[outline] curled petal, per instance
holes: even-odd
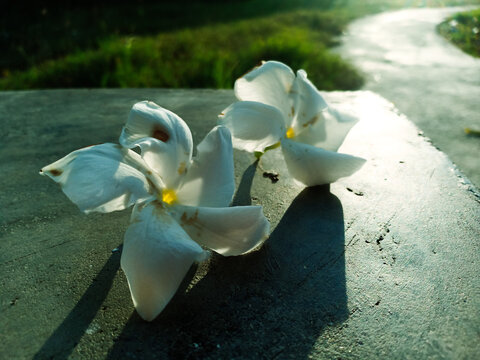
[[[196,206],[225,207],[229,205],[233,196],[235,188],[234,175],[232,142],[229,130],[223,126],[217,126],[209,132],[202,142],[198,145],[196,157],[193,160],[192,164],[185,175],[183,183],[177,193],[178,200],[181,204]]]
[[[232,135],[233,146],[238,149],[244,150],[250,152],[258,151],[263,152],[265,148],[278,142],[285,132],[284,117],[282,113],[275,107],[258,102],[250,101],[239,101],[229,106],[219,117],[219,123],[227,127],[230,131]]]
[[[122,146],[129,148],[140,147],[142,157],[151,168],[159,174],[165,184],[169,188],[175,188],[180,180],[180,177],[190,164],[191,160],[193,146],[192,135],[186,123],[179,117],[175,114],[163,108],[152,102],[144,101],[135,104],[132,109],[126,124],[123,129],[119,141]]]
[[[159,202],[153,201],[148,204],[137,205],[132,216],[132,222],[125,234],[121,260],[121,266],[126,275],[134,305],[140,316],[147,321],[153,320],[164,308],[172,298],[192,264],[196,261],[202,261],[206,256],[205,251],[189,237],[173,218],[169,215]]]
[[[345,138],[353,126],[358,122],[358,118],[336,109],[330,107],[320,114],[320,120],[313,125],[308,127],[297,136],[295,138],[296,141],[305,143],[332,151],[337,151],[343,142]]]
[[[252,101],[261,102],[276,107],[281,110],[284,115],[291,114],[291,108],[292,104],[288,95],[292,87],[295,77],[293,71],[285,64],[275,61],[266,61],[260,66],[255,68],[244,76],[236,80],[234,88],[238,99],[244,101]],[[284,124],[288,127],[290,124]]]
[[[304,128],[310,125],[313,125],[322,120],[321,115],[322,111],[327,108],[327,104],[316,88],[307,78],[306,72],[303,70],[299,70],[292,87],[291,96],[293,100],[294,117],[293,126],[296,132],[300,132]]]
[[[290,175],[307,186],[312,186],[332,183],[340,178],[351,175],[356,171],[361,168],[365,161],[364,159],[345,154],[329,151],[309,145],[286,139],[282,140],[282,150]]]
[[[194,240],[198,243],[211,249],[225,256],[241,255],[250,251],[265,241],[269,232],[269,223],[263,214],[262,207],[258,206],[246,206],[222,208],[191,207],[187,206],[178,205],[171,208],[172,215],[189,235]]]
[[[87,213],[95,211],[100,212],[108,212],[125,209],[140,200],[144,200],[151,196],[152,186],[144,174],[148,170],[139,155],[132,151],[115,144],[108,143],[74,151],[63,158],[43,168],[40,173],[49,177],[61,185],[64,192],[81,210]]]

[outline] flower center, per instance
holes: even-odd
[[[294,129],[291,126],[287,131],[286,133],[286,137],[290,139],[294,137],[295,135]]]
[[[175,191],[171,189],[164,189],[162,192],[161,197],[162,195],[162,201],[167,204],[170,205],[177,201],[177,197]]]

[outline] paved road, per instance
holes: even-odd
[[[231,90],[109,89],[0,92],[0,174],[0,214],[0,359],[9,359],[277,359],[475,359],[480,352],[478,333],[480,326],[480,261],[478,256],[480,225],[479,198],[453,174],[450,160],[419,136],[411,122],[397,116],[385,100],[371,92],[325,93],[326,101],[335,105],[350,103],[361,119],[342,146],[342,151],[368,159],[360,171],[329,186],[302,188],[290,177],[279,148],[262,157],[262,167],[279,173],[278,183],[266,178],[251,154],[235,151],[236,194],[234,203],[261,205],[272,226],[269,238],[262,249],[245,256],[224,258],[214,254],[208,261],[192,268],[183,286],[158,318],[147,324],[134,311],[125,275],[121,272],[119,247],[128,226],[131,209],[107,214],[82,214],[53,181],[38,175],[38,169],[75,149],[92,144],[116,141],[132,104],[147,98],[179,114],[190,125],[196,145],[215,124],[217,114],[236,98]]]
[[[367,80],[364,88],[377,92],[394,103],[396,107],[418,126],[433,143],[448,155],[477,187],[480,187],[480,138],[466,135],[464,131],[465,126],[480,129],[480,60],[467,55],[446,41],[435,32],[435,26],[450,15],[465,8],[441,8],[409,9],[385,13],[364,18],[352,23],[343,40],[343,45],[337,49],[342,56],[349,59],[365,73]]]

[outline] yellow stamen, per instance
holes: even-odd
[[[291,126],[287,131],[286,133],[286,137],[290,139],[294,137],[295,135],[294,129]]]
[[[177,197],[175,191],[171,189],[164,189],[162,192],[161,197],[162,195],[162,201],[167,204],[170,205],[177,201]]]

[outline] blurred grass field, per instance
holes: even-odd
[[[473,56],[480,57],[480,9],[470,11],[462,12],[450,17],[440,24],[437,27],[439,33],[452,42],[467,53]]]
[[[354,68],[329,50],[353,18],[371,13],[408,6],[438,6],[471,3],[480,1],[442,0],[364,0],[228,0],[191,0],[159,1],[143,0],[94,2],[90,0],[78,1],[40,1],[29,7],[10,2],[0,16],[2,27],[0,42],[3,53],[0,59],[0,89],[25,89],[79,87],[156,87],[179,88],[231,88],[236,79],[262,60],[275,59],[287,63],[294,69],[304,68],[314,83],[322,90],[357,89],[362,85],[362,78]]]

